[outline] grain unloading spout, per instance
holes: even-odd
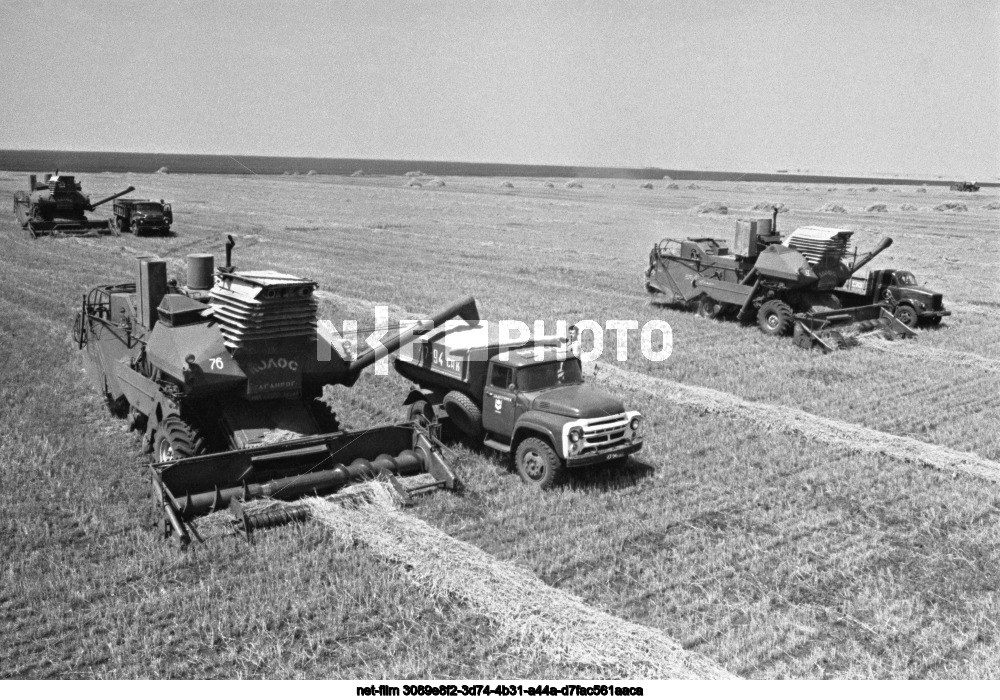
[[[103,204],[123,196],[132,192],[136,189],[132,186],[128,186],[127,188],[117,193],[91,204],[88,208],[89,211],[92,211]]]
[[[893,244],[893,239],[890,237],[884,237],[874,249],[856,261],[850,268],[848,277],[869,263],[873,259]]]
[[[352,362],[349,367],[349,374],[351,381],[355,380],[364,369],[396,351],[416,338],[434,330],[449,320],[459,318],[473,324],[480,320],[478,309],[475,299],[470,296],[447,307],[436,313],[429,318],[418,322],[407,328],[402,328],[388,339],[382,342],[380,347],[370,349]]]

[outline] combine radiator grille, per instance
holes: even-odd
[[[318,305],[313,293],[317,285],[312,281],[271,271],[256,271],[236,273],[223,273],[210,293],[213,314],[225,338],[226,345],[235,350],[246,349],[256,342],[295,338],[314,338],[316,330],[316,317]]]
[[[811,264],[815,265],[824,261],[841,261],[847,253],[848,244],[853,232],[836,229],[817,227],[801,227],[787,238],[785,245],[799,251]]]

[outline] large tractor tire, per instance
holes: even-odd
[[[902,304],[897,307],[893,313],[897,320],[898,320],[909,328],[915,328],[920,320],[915,308],[907,304]]]
[[[155,438],[153,456],[155,461],[160,462],[173,461],[199,455],[205,452],[204,440],[196,428],[176,415],[168,415],[159,424]]]
[[[546,441],[538,438],[526,438],[518,445],[515,457],[515,464],[519,475],[526,484],[542,489],[547,489],[560,484],[565,475],[565,466],[553,449]]]
[[[780,336],[787,335],[791,332],[793,319],[793,311],[788,304],[779,300],[773,299],[764,303],[761,307],[758,314],[758,324],[763,334],[771,336]]]
[[[452,391],[445,396],[443,401],[444,407],[452,424],[463,434],[471,438],[478,438],[482,433],[482,413],[478,406],[473,402],[471,398],[458,391]]]

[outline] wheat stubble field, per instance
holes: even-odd
[[[455,446],[462,491],[424,497],[405,513],[596,610],[662,634],[734,674],[750,678],[980,678],[1000,675],[1000,474],[999,241],[995,190],[966,195],[944,189],[717,183],[641,189],[635,180],[581,180],[581,190],[527,179],[448,178],[445,187],[407,187],[405,178],[81,175],[85,190],[96,196],[133,183],[141,195],[174,201],[177,236],[167,239],[116,238],[30,241],[9,212],[0,217],[0,558],[0,677],[134,677],[561,678],[629,676],[630,666],[570,654],[520,633],[500,617],[351,535],[314,523],[268,531],[253,545],[222,537],[183,554],[157,540],[146,524],[147,485],[137,437],[109,415],[86,379],[69,328],[81,295],[94,284],[130,280],[136,254],[159,254],[181,276],[185,254],[223,251],[224,233],[234,234],[238,267],[295,273],[320,282],[322,315],[371,325],[373,304],[387,304],[393,317],[414,317],[472,293],[489,319],[666,320],[673,328],[674,353],[662,364],[642,360],[634,332],[629,360],[618,364],[608,352],[593,378],[647,416],[647,445],[623,471],[587,470],[553,493],[529,492],[498,456]],[[649,305],[641,280],[651,245],[662,236],[731,236],[733,220],[761,202],[783,202],[782,231],[810,223],[851,228],[862,251],[887,234],[897,241],[875,264],[908,268],[944,296],[955,316],[909,343],[875,344],[823,357],[743,326]],[[407,382],[369,371],[352,390],[331,389],[328,396],[350,428],[399,419]],[[1,173],[0,202],[26,185],[26,173]],[[712,200],[729,206],[728,216],[694,214],[694,207]],[[968,211],[942,212],[933,208],[947,200],[964,202]],[[864,213],[873,203],[885,203],[886,212]],[[819,213],[834,202],[846,213]]]

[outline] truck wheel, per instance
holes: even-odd
[[[893,313],[893,314],[900,322],[910,328],[915,328],[919,319],[917,312],[912,306],[906,305],[899,305]]]
[[[158,462],[167,462],[199,455],[205,452],[204,440],[195,428],[176,415],[168,415],[159,424],[155,441],[154,452],[154,459]]]
[[[472,438],[478,438],[482,432],[482,413],[478,406],[466,395],[457,391],[451,391],[444,398],[444,407],[453,425],[464,434]]]
[[[718,317],[723,309],[723,304],[708,297],[703,297],[698,301],[697,315],[705,318],[714,319]]]
[[[791,329],[793,314],[791,307],[783,301],[777,300],[770,300],[762,305],[758,314],[758,324],[764,335],[775,336],[787,335]]]
[[[529,485],[544,489],[557,485],[563,478],[565,471],[564,465],[550,445],[542,439],[536,438],[526,438],[518,446],[516,454],[516,468],[522,480]]]

